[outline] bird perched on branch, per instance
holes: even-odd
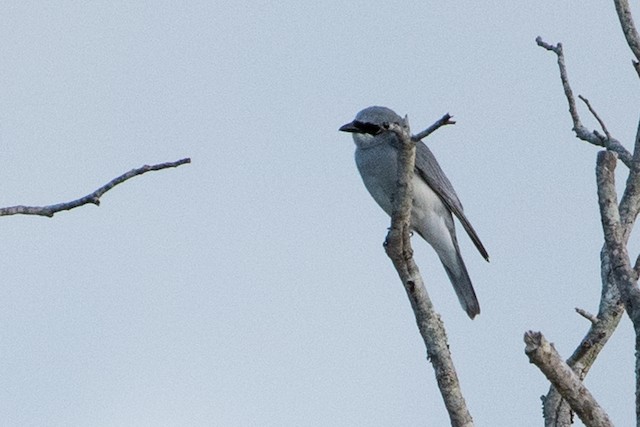
[[[430,149],[419,140],[416,144],[415,170],[412,182],[413,186],[413,204],[411,214],[411,228],[429,243],[437,253],[454,288],[462,306],[472,320],[481,310],[473,287],[458,246],[452,214],[456,216],[482,256],[488,261],[488,254],[476,233],[464,214],[462,206],[450,182],[439,165]],[[353,139],[356,145],[355,160],[365,186],[373,198],[387,214],[391,216],[393,195],[396,191],[399,141],[395,133],[387,129],[389,123],[403,123],[403,119],[387,107],[373,106],[360,111],[352,122],[343,125],[339,130],[352,133]]]

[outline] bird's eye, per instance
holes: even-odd
[[[380,126],[373,123],[368,122],[354,121],[353,124],[355,127],[359,129],[362,133],[366,133],[374,136],[379,134],[383,132],[384,129]]]

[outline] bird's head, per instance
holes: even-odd
[[[394,123],[402,123],[403,119],[392,110],[388,108],[379,106],[373,106],[363,109],[358,113],[353,121],[344,125],[339,128],[340,131],[352,133],[355,143],[359,146],[363,147],[375,145],[385,142],[387,140],[385,133],[389,131],[385,128],[385,124]]]

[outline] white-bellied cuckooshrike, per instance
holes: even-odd
[[[416,146],[415,170],[413,180],[413,204],[411,214],[411,227],[433,247],[440,259],[448,275],[462,306],[471,319],[481,312],[478,301],[458,246],[452,214],[456,216],[483,257],[488,261],[488,254],[470,223],[464,215],[463,208],[450,182],[440,167],[431,151],[423,142],[419,141]],[[355,158],[357,166],[367,189],[374,199],[389,216],[392,212],[392,199],[396,191],[397,179],[397,159],[399,144],[397,135],[383,126],[389,123],[402,123],[403,119],[390,109],[378,106],[373,106],[360,111],[353,121],[340,127],[340,131],[352,133],[356,145]]]

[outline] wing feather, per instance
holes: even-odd
[[[488,261],[489,256],[480,239],[469,221],[464,214],[462,205],[452,185],[442,170],[431,150],[421,141],[416,142],[416,158],[415,163],[416,173],[419,174],[441,199],[444,203],[458,219],[476,247],[482,256]]]

